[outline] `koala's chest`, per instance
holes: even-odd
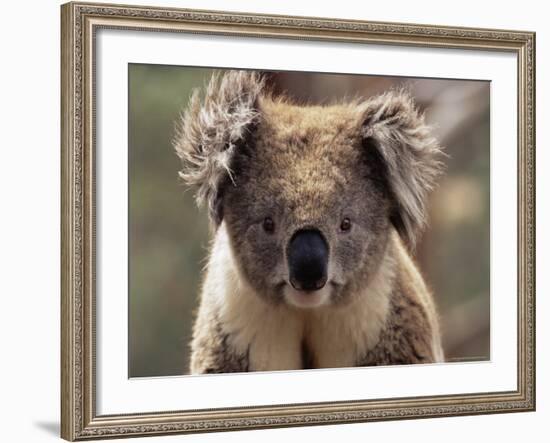
[[[319,320],[312,322],[299,315],[291,315],[280,313],[270,313],[270,315],[260,319],[249,319],[248,328],[242,330],[234,337],[236,345],[242,349],[248,349],[249,369],[255,371],[294,370],[309,368],[322,368],[347,367],[355,365],[363,344],[357,342],[357,337],[337,322],[331,325]]]

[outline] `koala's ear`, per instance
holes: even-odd
[[[437,141],[431,134],[430,128],[425,122],[424,116],[417,108],[407,92],[402,90],[389,92],[371,99],[364,103],[362,109],[362,129],[363,145],[365,149],[375,149],[384,169],[385,178],[394,202],[394,206],[391,220],[398,232],[409,247],[414,247],[417,235],[425,226],[427,219],[426,202],[428,193],[434,186],[435,180],[442,170],[442,149]]]
[[[246,139],[259,120],[258,101],[264,85],[263,79],[256,72],[240,71],[230,71],[225,74],[215,73],[211,79],[202,98],[199,90],[194,91],[188,107],[177,124],[174,145],[176,151],[182,162],[182,169],[179,174],[186,183],[196,188],[196,198],[199,205],[206,204],[212,221],[217,225],[223,220],[223,207],[222,203],[223,189],[231,179],[231,163],[235,153]]]

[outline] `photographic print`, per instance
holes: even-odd
[[[129,377],[143,377],[196,374],[490,361],[490,81],[335,74],[334,73],[236,70],[142,64],[128,65],[129,91]]]
[[[61,8],[61,436],[68,440],[205,432],[529,411],[535,410],[535,36],[533,32],[196,10],[71,2]]]

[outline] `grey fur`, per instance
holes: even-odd
[[[401,241],[413,247],[419,231],[426,226],[426,198],[442,168],[441,149],[410,96],[405,91],[394,91],[366,100],[321,107],[296,106],[284,98],[274,98],[265,92],[262,78],[255,72],[232,71],[222,76],[214,75],[201,102],[199,92],[194,93],[188,109],[183,115],[174,146],[182,161],[181,177],[197,190],[197,201],[208,205],[210,217],[216,228],[192,344],[192,372],[226,372],[268,369],[271,355],[257,356],[263,351],[258,341],[262,331],[254,331],[251,325],[265,326],[276,315],[289,315],[310,326],[316,320],[315,307],[296,315],[297,298],[289,286],[286,250],[292,234],[305,227],[320,230],[329,247],[329,280],[318,306],[335,310],[358,303],[374,303],[373,309],[385,316],[379,331],[370,331],[371,324],[356,323],[378,340],[375,346],[359,332],[349,335],[361,341],[360,346],[371,346],[354,360],[356,365],[369,365],[441,361],[438,323],[433,301]],[[305,367],[321,365],[314,337],[298,336],[294,345],[297,355],[288,360]],[[275,230],[267,233],[261,226],[266,216],[274,220]],[[352,228],[344,233],[338,229],[343,217],[351,219]],[[265,318],[245,317],[266,315],[270,308],[273,314]],[[388,302],[388,312],[384,314],[384,300]]]
[[[208,349],[208,358],[204,358],[202,370],[203,373],[224,373],[245,372],[249,372],[249,350],[242,352],[237,351],[231,344],[231,334],[223,330],[220,320],[214,319],[213,324],[213,332],[210,336],[211,340],[207,343],[198,343],[197,346],[203,349]]]

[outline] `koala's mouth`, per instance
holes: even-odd
[[[307,291],[295,289],[292,285],[288,284],[284,286],[283,291],[285,301],[290,305],[300,308],[316,308],[328,304],[331,294],[330,285],[325,285],[320,289]]]

